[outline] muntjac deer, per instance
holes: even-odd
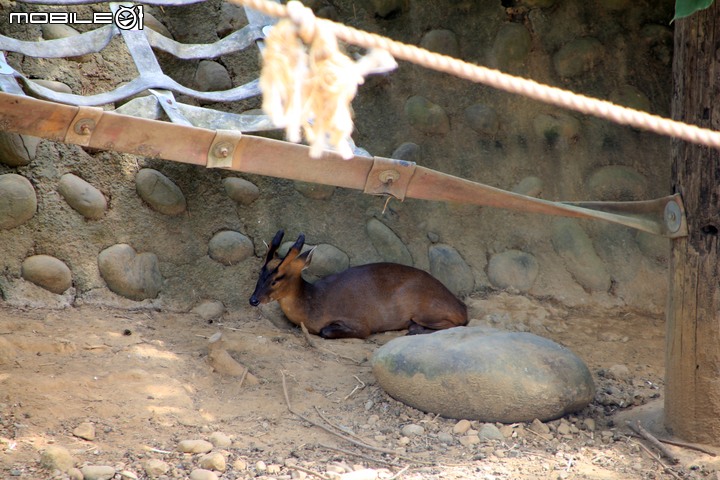
[[[424,333],[429,330],[439,330],[468,324],[466,305],[458,299],[438,280],[426,272],[412,267],[390,263],[378,263],[359,266],[323,278],[312,284],[305,281],[301,276],[301,271],[311,262],[312,250],[301,253],[305,238],[302,233],[283,259],[276,255],[284,234],[281,229],[275,236],[270,246],[254,292],[249,300],[253,307],[276,299],[288,319],[296,325],[304,324],[310,333],[317,334],[325,338],[365,338],[374,333],[395,330],[409,329],[409,334]]]

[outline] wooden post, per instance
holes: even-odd
[[[720,211],[720,151],[679,141],[673,141],[673,187],[682,195],[687,216],[689,237],[674,240],[672,246],[669,299],[667,310],[665,425],[671,433],[690,441],[720,445],[720,253],[719,249]],[[673,78],[674,88],[672,105],[674,119],[720,131],[720,0],[709,7],[675,23]]]

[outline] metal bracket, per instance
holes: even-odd
[[[101,118],[104,112],[102,108],[94,107],[78,107],[77,113],[66,132],[63,142],[67,143],[71,143],[83,146],[88,146],[91,140],[92,134]]]
[[[233,163],[233,155],[242,137],[242,133],[234,130],[218,130],[208,151],[207,162],[207,168],[223,168],[228,169],[232,167]]]
[[[375,156],[372,167],[368,174],[364,188],[364,193],[376,195],[390,195],[401,201],[405,198],[409,183],[415,171],[416,163],[402,160],[391,159]]]

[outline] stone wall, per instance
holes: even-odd
[[[317,277],[358,264],[384,260],[413,265],[430,271],[460,295],[489,290],[507,289],[574,304],[626,305],[656,312],[663,310],[669,241],[619,226],[460,205],[408,200],[402,203],[364,195],[356,191],[234,173],[77,147],[6,134],[0,140],[0,293],[6,304],[59,307],[81,303],[186,310],[205,300],[218,300],[231,309],[247,304],[266,246],[278,228],[285,228],[290,241],[304,231],[308,244],[320,246],[308,275]],[[373,154],[412,160],[424,166],[505,189],[552,200],[642,200],[670,194],[669,140],[548,106],[404,63],[397,72],[368,79],[356,98],[356,142]],[[672,30],[668,26],[673,2],[592,1],[446,1],[366,0],[362,2],[313,0],[308,3],[317,13],[369,31],[532,79],[667,116],[671,87]],[[35,60],[15,54],[8,55],[11,64],[28,75],[61,82],[75,94],[102,91],[134,78],[132,64],[120,45],[112,44],[102,53],[69,60]],[[177,41],[211,43],[243,23],[243,13],[234,6],[213,1],[182,8],[148,9]],[[210,90],[241,84],[258,75],[256,52],[201,62],[181,62],[160,54],[162,67],[183,84]],[[0,31],[15,38],[34,39],[68,34],[0,24]],[[205,105],[239,112],[259,107],[257,99],[230,105]]]

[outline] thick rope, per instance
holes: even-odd
[[[333,32],[336,37],[348,43],[368,49],[378,49],[385,50],[397,59],[405,60],[425,67],[496,88],[511,93],[519,94],[535,100],[605,119],[621,124],[684,140],[693,143],[720,149],[720,132],[703,128],[614,104],[610,102],[577,94],[572,92],[462,61],[449,56],[439,54],[324,19],[315,18],[315,28]],[[229,2],[247,6],[272,16],[286,18],[288,14],[285,6],[265,0],[228,0]]]

